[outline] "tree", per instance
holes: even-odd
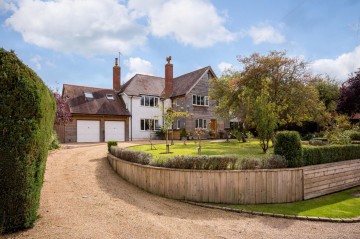
[[[249,124],[253,118],[253,109],[257,98],[261,93],[262,89],[267,88],[269,102],[274,104],[274,110],[278,125],[284,125],[290,123],[295,123],[301,125],[301,122],[311,120],[322,123],[326,122],[329,116],[325,109],[325,105],[319,100],[319,94],[314,85],[310,84],[311,80],[311,76],[306,70],[306,65],[301,59],[297,58],[287,57],[285,51],[278,52],[274,50],[267,55],[261,56],[257,52],[248,57],[238,57],[238,61],[242,64],[242,71],[229,71],[217,79],[211,79],[210,97],[217,100],[216,112],[218,115],[229,118],[236,117],[241,118],[245,123]]]
[[[164,116],[164,127],[166,131],[166,152],[167,154],[170,153],[169,147],[170,149],[170,147],[168,143],[168,135],[169,129],[174,123],[175,118],[180,117],[187,117],[188,115],[188,113],[186,112],[179,112],[175,111],[171,108],[168,108],[164,113],[163,118]]]
[[[333,79],[332,79],[328,76],[317,75],[311,79],[311,84],[313,84],[319,94],[319,98],[321,102],[322,101],[325,106],[327,111],[331,112],[335,111],[337,106],[337,102],[339,98],[339,92],[340,88],[338,83]]]
[[[340,89],[340,96],[337,108],[337,111],[340,113],[346,114],[350,116],[356,113],[360,112],[360,69],[356,72],[351,74],[349,79],[345,82],[342,85]]]
[[[275,104],[269,101],[269,96],[265,89],[261,93],[256,99],[254,107],[253,119],[255,124],[257,133],[260,140],[260,144],[264,153],[266,153],[269,146],[269,141],[274,137],[274,133],[277,126],[277,117],[275,111]]]
[[[53,122],[57,125],[64,125],[68,123],[71,119],[71,115],[67,102],[67,100],[62,97],[57,91],[53,91],[53,94],[55,98],[56,102],[56,113],[55,122]]]

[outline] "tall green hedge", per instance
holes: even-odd
[[[302,157],[302,152],[301,139],[300,134],[296,131],[281,131],[276,134],[274,148],[274,154],[284,156],[287,162],[289,167],[298,167],[303,166]]]
[[[312,165],[342,161],[356,159],[360,159],[360,145],[328,145],[330,146],[325,146],[310,148],[303,148],[303,163],[306,167],[306,165]]]
[[[15,54],[0,48],[0,233],[9,232],[24,228],[31,227],[38,216],[37,212],[40,200],[40,192],[42,187],[49,142],[53,126],[55,111],[55,101],[50,91],[36,74],[19,60]]]

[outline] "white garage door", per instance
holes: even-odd
[[[105,140],[106,142],[112,140],[121,141],[125,141],[125,125],[124,121],[105,121]]]
[[[100,142],[100,121],[86,120],[77,120],[77,142]]]

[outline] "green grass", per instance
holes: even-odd
[[[267,154],[262,153],[262,149],[258,140],[252,140],[245,143],[233,141],[229,142],[201,142],[202,151],[202,155],[233,155],[239,158],[260,158],[264,157],[273,152],[273,148],[269,148]],[[131,149],[144,151],[152,154],[156,158],[162,158],[177,155],[197,155],[198,144],[193,141],[188,141],[185,146],[182,142],[178,142],[170,147],[171,154],[164,154],[165,150],[165,144],[159,144],[155,145],[156,150],[151,150],[150,145],[142,145],[130,147]]]
[[[296,202],[292,203],[274,204],[245,205],[220,205],[220,206],[239,209],[261,212],[292,215],[307,216],[321,217],[338,218],[354,218],[360,216],[360,197],[353,194],[360,193],[360,187],[356,187],[351,189],[328,195],[304,201]]]

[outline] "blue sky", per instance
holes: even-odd
[[[272,0],[235,1],[225,0],[100,0],[18,0],[0,0],[0,46],[8,50],[13,49],[26,64],[36,71],[50,88],[61,88],[63,83],[108,88],[112,88],[112,68],[115,59],[121,51],[120,63],[122,68],[121,76],[123,83],[136,73],[164,76],[165,57],[171,54],[174,67],[174,75],[177,76],[210,65],[219,77],[225,68],[233,67],[238,68],[237,56],[247,56],[255,52],[266,54],[272,50],[287,50],[289,56],[302,57],[308,64],[309,70],[314,73],[328,74],[340,82],[346,80],[348,74],[360,68],[360,1],[356,0]]]

